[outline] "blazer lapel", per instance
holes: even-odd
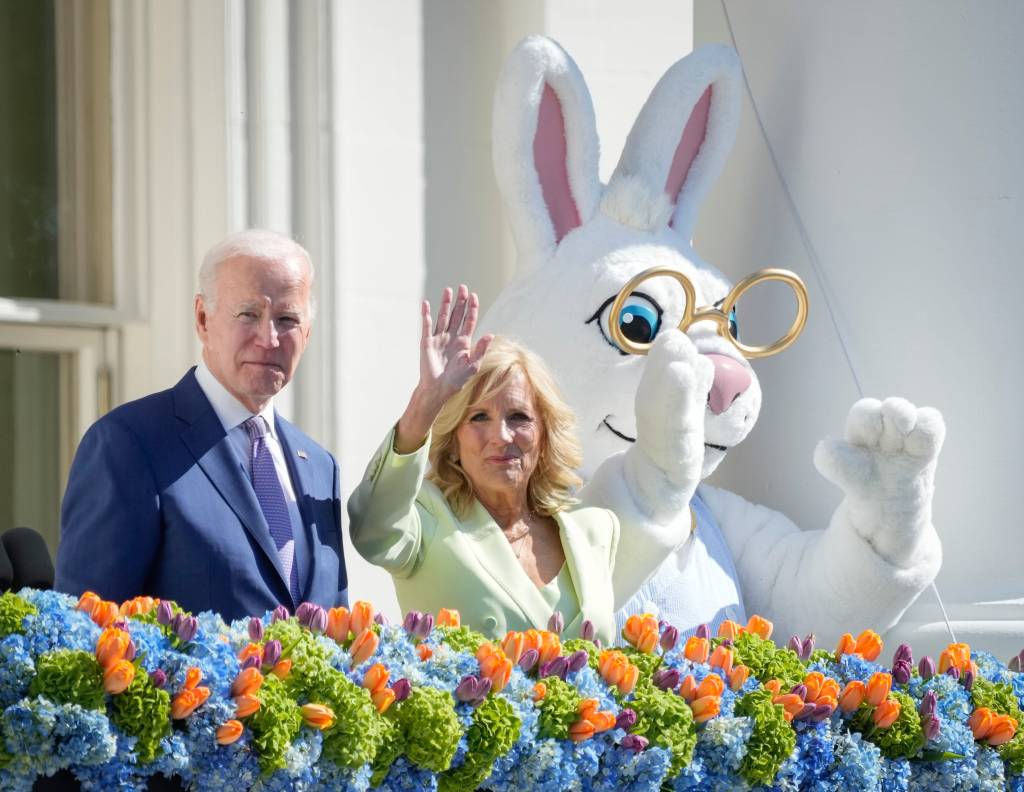
[[[193,368],[174,388],[174,403],[176,416],[188,425],[181,431],[181,438],[199,465],[223,499],[227,502],[245,528],[271,561],[285,590],[289,589],[275,544],[254,491],[218,418],[195,379]]]
[[[298,584],[301,600],[305,598],[313,578],[313,562],[312,553],[316,543],[313,536],[313,517],[309,512],[308,498],[316,492],[314,477],[315,471],[307,456],[298,454],[299,450],[305,454],[305,446],[309,441],[292,425],[275,413],[275,422],[283,453],[285,457],[301,518],[303,535],[295,537],[295,557],[298,564]]]
[[[561,513],[554,516],[559,526],[559,533],[567,564],[580,607],[576,618],[566,625],[564,635],[578,635],[584,620],[589,619],[599,631],[610,618],[613,604],[607,575],[595,575],[594,571],[606,566],[606,561],[594,553],[585,530],[579,525],[572,525],[572,516]]]
[[[478,501],[474,501],[471,512],[461,524],[461,532],[467,539],[480,566],[506,593],[521,610],[527,622],[545,629],[550,615],[546,603],[534,584],[526,575],[508,542],[492,517]]]

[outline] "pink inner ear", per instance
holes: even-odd
[[[678,195],[705,138],[711,98],[712,87],[709,86],[695,105],[678,144],[666,182],[665,190],[675,204],[678,200]]]
[[[579,213],[571,191],[567,170],[567,148],[563,113],[558,97],[549,85],[545,84],[539,111],[533,149],[535,167],[538,174],[544,199],[555,231],[556,241],[560,241],[570,231],[580,225]]]

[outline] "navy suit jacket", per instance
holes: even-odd
[[[189,611],[215,610],[229,620],[263,613],[281,603],[295,609],[271,534],[248,476],[217,415],[196,380],[193,368],[172,388],[123,405],[98,420],[83,437],[72,465],[61,511],[61,540],[57,552],[56,589],[76,595],[90,589],[106,599],[121,601],[142,594],[173,600]],[[347,603],[347,583],[341,539],[339,469],[333,457],[294,426],[277,415],[276,428],[290,471],[304,529],[294,538],[300,598],[328,607]]]

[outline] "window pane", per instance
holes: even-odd
[[[66,424],[61,402],[62,359],[68,357],[60,353],[28,352],[0,349],[0,461],[0,531],[23,524],[40,532],[46,540],[52,556],[55,552],[59,533],[59,508],[62,491],[61,470],[61,427]]]

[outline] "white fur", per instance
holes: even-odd
[[[588,90],[572,59],[552,40],[531,36],[513,52],[499,82],[494,111],[494,162],[519,252],[519,274],[485,315],[483,329],[519,338],[549,361],[578,417],[588,483],[582,493],[583,501],[614,508],[623,524],[623,539],[615,575],[616,607],[638,608],[629,598],[670,553],[686,554],[690,525],[689,502],[697,486],[727,455],[704,444],[731,447],[744,440],[756,421],[761,403],[760,386],[747,361],[705,322],[692,326],[685,335],[673,329],[682,315],[682,292],[672,281],[649,281],[642,289],[662,309],[662,325],[648,357],[623,356],[601,335],[610,300],[630,277],[651,266],[668,266],[683,272],[694,284],[699,305],[709,305],[728,294],[729,281],[695,254],[689,242],[699,203],[718,175],[734,139],[738,121],[741,79],[736,53],[724,46],[704,47],[671,67],[655,88],[639,116],[607,189],[598,182],[596,128]],[[781,637],[813,630],[823,639],[868,626],[887,630],[938,572],[942,551],[931,522],[934,466],[945,433],[939,413],[892,399],[858,402],[851,411],[845,440],[823,441],[814,457],[819,470],[846,494],[825,530],[802,531],[785,517],[727,492],[702,485],[701,494],[714,514],[734,558],[748,612],[771,617]],[[568,176],[582,224],[557,243],[532,156],[538,106],[545,81],[557,92],[565,118]],[[664,187],[669,166],[693,105],[713,82],[706,137],[674,206]],[[752,385],[720,416],[705,408],[712,373],[707,353],[729,355],[751,371]],[[622,440],[609,427],[636,440]]]

